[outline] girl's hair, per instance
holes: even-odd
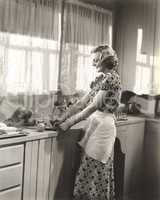
[[[101,45],[97,47],[92,50],[91,53],[97,53],[97,52],[101,53],[101,59],[100,64],[108,68],[108,69],[112,69],[117,67],[118,65],[118,58],[116,52],[108,45]]]

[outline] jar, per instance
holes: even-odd
[[[42,132],[45,130],[45,123],[43,122],[37,122],[37,131]]]

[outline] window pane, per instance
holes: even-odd
[[[9,39],[10,45],[21,46],[30,46],[31,38],[30,37],[17,34],[10,34]]]
[[[149,93],[151,88],[150,82],[151,76],[151,69],[149,67],[145,66],[146,67],[138,65],[136,67],[136,82],[134,91],[137,93],[141,94],[142,93]]]
[[[78,58],[78,63],[77,76],[77,80],[76,89],[79,90],[83,90],[85,91],[89,89],[91,81],[93,81],[96,75],[96,69],[92,66],[91,62],[91,58],[90,57],[80,56]]]
[[[46,44],[44,39],[33,37],[32,40],[32,47],[39,47],[43,48],[45,44]]]
[[[1,33],[0,31],[0,62],[1,82],[5,82],[3,88],[9,92],[13,93],[26,92],[40,93],[47,92],[57,89],[58,67],[58,58],[59,54],[58,47],[58,42],[56,41],[39,38],[26,36],[17,34]]]
[[[78,47],[79,53],[86,54],[90,55],[92,50],[93,50],[94,46],[80,45]]]
[[[54,50],[58,50],[59,46],[57,41],[51,40],[46,40],[48,48]],[[58,58],[57,57],[57,59],[58,59]]]
[[[160,92],[160,67],[158,66],[159,67],[155,67],[154,70],[154,85],[152,86],[155,94],[159,94]]]
[[[137,45],[137,62],[138,62],[142,63],[147,64],[147,56],[146,55],[141,53],[142,44],[143,36],[143,30],[142,29],[138,29]]]
[[[32,65],[31,75],[32,79],[31,77],[31,84],[32,92],[39,93],[41,93],[43,89],[43,80],[42,75],[43,59],[43,54],[40,52],[33,52],[32,54],[32,58],[31,67]]]
[[[8,65],[6,81],[7,87],[7,91],[13,93],[17,92],[21,92],[24,91],[24,87],[25,87],[24,83],[25,77],[25,71],[24,73],[25,67],[25,52],[26,51],[22,50],[9,49],[8,52]]]
[[[49,87],[51,91],[56,90],[57,90],[58,74],[58,54],[51,54],[49,58],[49,73],[50,71],[49,76],[49,81],[50,79],[49,83]]]
[[[113,29],[112,26],[109,26],[109,45],[112,46],[112,42],[113,38],[112,37],[113,33]]]

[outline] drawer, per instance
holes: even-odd
[[[24,146],[22,145],[15,145],[17,146],[12,146],[1,148],[0,149],[0,167],[2,167],[14,164],[22,163],[23,161],[23,156]]]
[[[0,191],[11,187],[17,186],[22,184],[22,172],[23,168],[22,164],[17,165],[4,168],[1,168],[0,171]]]
[[[0,200],[21,200],[21,194],[22,190],[21,187],[17,187],[12,189],[11,189],[1,192],[0,193]]]

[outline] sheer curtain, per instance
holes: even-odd
[[[57,0],[0,0],[0,101],[0,115],[3,119],[6,117],[11,116],[11,114],[19,104],[23,105],[27,108],[31,108],[35,116],[35,117],[43,115],[44,116],[51,114],[54,103],[53,91],[57,90],[58,74],[58,67],[60,43],[59,45],[61,9],[60,11],[61,1]]]
[[[141,53],[144,53],[147,61],[150,66],[151,71],[150,84],[150,93],[153,94],[160,94],[160,4],[159,0],[154,0],[150,1],[148,0],[144,2],[144,22],[142,27],[143,33],[143,37]]]
[[[94,78],[96,74],[94,69],[91,65],[90,52],[93,47],[102,44],[112,44],[112,16],[111,12],[76,1],[50,0],[0,0],[0,92],[0,96],[7,96],[9,93],[9,100],[20,103],[33,110],[34,113],[38,112],[40,107],[41,112],[50,113],[53,106],[53,98],[52,91],[59,89],[59,80],[63,94],[72,94],[80,90],[88,90],[89,84]],[[45,96],[51,93],[50,97]],[[62,4],[64,1],[64,10]],[[64,17],[62,18],[64,12]]]
[[[154,41],[154,45],[153,62],[153,93],[158,94],[160,94],[160,2],[157,0],[156,5],[156,9],[155,26],[155,30]]]
[[[101,9],[94,9],[94,7],[88,7],[81,3],[76,3],[72,1],[66,1],[64,11],[64,22],[62,56],[62,64],[61,83],[61,87],[64,93],[68,94],[72,94],[77,91],[81,90],[85,91],[89,89],[89,84],[94,78],[96,74],[95,70],[92,66],[91,62],[90,53],[93,48],[94,47],[101,44],[107,44],[112,45],[112,17],[111,13],[105,10]]]
[[[160,30],[160,0],[143,0],[139,1],[124,3],[120,9],[116,18],[115,43],[115,48],[118,54],[119,58],[119,71],[121,76],[122,84],[124,90],[131,90],[139,94],[145,93],[148,94],[156,94],[160,93]]]
[[[21,92],[35,94],[39,94],[49,92],[57,89],[58,68],[59,50],[59,37],[60,15],[60,4],[55,0],[44,0],[46,1],[38,0],[1,0],[0,3],[0,72],[1,71],[0,75],[1,87],[0,85],[1,94],[10,93],[16,94]]]

